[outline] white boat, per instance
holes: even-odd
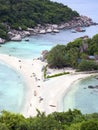
[[[72,33],[76,33],[77,31],[73,29],[71,31]]]

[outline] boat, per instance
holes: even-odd
[[[74,29],[71,30],[72,33],[76,33],[77,31]]]
[[[25,40],[25,41],[29,41],[29,38],[28,38],[26,39]]]
[[[86,30],[84,28],[78,27],[75,29],[77,32],[85,32]]]

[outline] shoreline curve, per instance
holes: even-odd
[[[92,73],[88,74],[84,73],[76,73],[65,75],[58,77],[53,78],[46,81],[43,80],[43,74],[42,69],[45,64],[46,66],[46,63],[41,61],[42,60],[36,59],[22,59],[11,56],[10,55],[0,54],[0,60],[1,60],[7,64],[15,70],[20,73],[24,80],[26,85],[26,94],[24,98],[23,106],[24,106],[23,110],[19,112],[22,114],[26,117],[35,116],[37,115],[37,113],[36,109],[40,110],[42,112],[46,112],[44,113],[49,114],[56,111],[60,112],[59,105],[61,98],[62,100],[63,95],[67,93],[69,90],[73,82],[82,78],[85,78],[92,75],[98,75],[98,73]],[[51,72],[54,73],[54,72],[55,71]]]

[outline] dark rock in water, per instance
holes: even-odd
[[[88,88],[92,89],[96,88],[94,86],[90,85],[89,84]]]
[[[98,89],[98,85],[95,86],[89,85],[88,88],[93,89]]]

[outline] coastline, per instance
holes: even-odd
[[[70,29],[74,29],[70,31],[73,33],[74,32],[83,32],[85,31],[84,27],[86,27],[98,25],[98,23],[94,22],[93,21],[92,19],[86,16],[80,15],[82,16],[76,17],[72,20],[67,22],[64,22],[60,24],[48,24],[48,23],[44,25],[39,24],[36,26],[32,28],[29,28],[29,26],[26,30],[22,30],[20,27],[18,30],[13,29],[9,29],[8,32],[9,41],[20,41],[24,38],[29,36],[33,36],[39,34],[44,34],[49,33],[53,34],[61,32],[59,31],[64,29],[66,30]],[[7,39],[0,38],[0,44],[2,44],[7,42],[9,42],[5,40]],[[29,41],[29,38],[26,38],[28,39],[24,39],[27,41]],[[80,28],[78,31],[77,28]]]
[[[39,82],[35,80],[37,76],[37,78],[40,78],[41,77],[41,73],[40,72],[42,67],[42,63],[40,63],[40,60],[35,60],[31,59],[31,60],[17,58],[15,57],[3,54],[0,54],[0,60],[2,61],[6,64],[7,64],[16,71],[20,73],[23,78],[23,79],[25,82],[26,87],[26,91],[24,97],[23,106],[24,108],[19,112],[25,116],[25,117],[34,116],[35,116],[37,112],[36,113],[36,108],[40,107],[39,106],[38,103],[39,105],[39,100],[38,95],[36,96],[34,96],[34,91],[36,90],[39,95],[39,88],[37,87],[38,83]],[[33,76],[34,73],[36,73],[36,77]],[[39,75],[38,77],[38,73],[40,73]],[[34,103],[34,107],[33,105]]]
[[[46,81],[46,83],[44,85],[44,89],[43,96],[45,100],[44,99],[44,104],[46,105],[42,105],[46,107],[45,111],[47,115],[48,114],[49,114],[55,111],[61,112],[62,110],[63,112],[63,108],[59,108],[61,107],[60,105],[61,99],[62,101],[63,96],[71,90],[71,84],[72,84],[76,81],[81,79],[84,78],[88,77],[92,75],[96,75],[96,73],[86,74],[80,73],[82,74],[73,74],[65,75],[58,77],[50,79],[50,81]],[[45,91],[45,86],[48,86],[48,89],[47,87]],[[51,107],[51,106],[55,106],[56,107]]]
[[[83,78],[93,75],[97,75],[97,73],[86,74],[84,73],[74,73],[74,72],[70,74],[61,76],[46,80],[46,81],[43,80],[43,76],[42,67],[47,64],[41,61],[42,60],[34,59],[22,59],[7,55],[4,54],[0,54],[0,60],[1,60],[20,73],[24,80],[26,85],[26,92],[25,92],[23,105],[24,109],[21,109],[23,110],[19,112],[25,116],[25,117],[36,116],[37,112],[36,109],[40,110],[42,112],[46,112],[44,113],[49,114],[55,111],[62,111],[58,109],[60,108],[59,107],[60,99],[62,99],[63,95],[67,93],[71,88],[71,84],[75,81],[80,79]],[[54,72],[55,71],[52,71],[52,75]]]
[[[58,111],[60,112],[64,112],[65,111],[64,108],[64,98],[66,95],[67,94],[71,91],[72,88],[73,90],[73,84],[81,81],[82,80],[87,79],[85,78],[89,78],[93,76],[97,76],[98,74],[98,73],[89,73],[91,74],[88,73],[87,75],[83,75],[83,73],[80,77],[78,74],[79,77],[71,82],[69,86],[66,91],[61,94],[63,95],[61,95],[59,100],[58,103]]]

